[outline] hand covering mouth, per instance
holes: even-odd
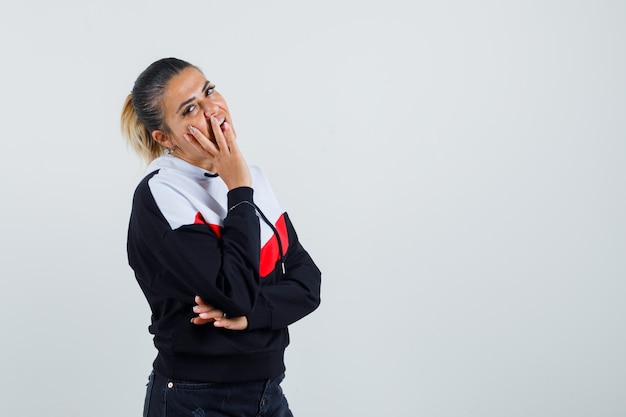
[[[217,144],[217,141],[215,137],[209,121],[206,121],[209,123],[208,128],[207,136],[212,143]],[[220,117],[222,118],[217,119],[218,124],[223,133],[224,131],[224,123],[226,122],[226,118],[224,117]]]

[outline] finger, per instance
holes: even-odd
[[[216,309],[215,307],[211,305],[204,302],[199,296],[195,296],[194,301],[198,304],[193,307],[193,311],[198,314],[201,313],[205,313]]]
[[[202,319],[198,317],[195,317],[191,319],[191,323],[197,325],[204,325],[208,323],[215,321],[213,320]]]
[[[184,139],[193,146],[200,151],[203,151],[213,155],[210,151],[205,148],[193,135],[186,133],[184,134],[183,135]]]
[[[217,309],[213,309],[213,310],[208,311],[198,314],[198,318],[199,317],[203,319],[209,319],[214,320],[221,319],[225,317],[223,311]]]
[[[219,151],[215,144],[209,139],[198,129],[193,126],[188,126],[189,134],[184,134],[185,139],[192,144],[198,144],[202,150],[203,149],[208,152],[212,155],[216,155]]]
[[[213,153],[218,150],[214,141],[210,138],[204,135],[202,131],[194,126],[188,125],[189,134],[185,134],[185,137],[190,143],[199,145],[201,149],[203,149],[211,153]]]
[[[197,314],[206,313],[208,313],[216,309],[215,308],[215,307],[209,305],[201,304],[202,305],[197,305],[193,307],[193,312]]]
[[[194,298],[194,302],[198,305],[203,306],[209,306],[211,305],[205,302],[204,302],[200,296],[196,295]]]
[[[222,125],[221,124],[221,129],[224,135],[224,136],[229,144],[235,140],[236,138],[234,131],[231,126],[227,121],[224,121]]]
[[[219,318],[221,319],[216,319],[213,324],[215,327],[226,328],[228,328],[227,327],[229,321],[229,319],[225,318]]]
[[[222,152],[228,151],[229,149],[228,143],[222,130],[217,119],[213,116],[211,116],[210,119],[211,128],[214,134],[218,148]],[[228,124],[225,120],[223,124]]]
[[[222,129],[230,150],[232,152],[233,152],[235,148],[233,147],[237,147],[236,138],[236,134],[229,122],[225,121],[222,125]]]
[[[244,330],[247,328],[248,324],[247,318],[244,316],[240,316],[241,317],[215,319],[217,320],[212,324],[216,327],[223,328],[230,330]]]
[[[232,319],[223,317],[221,318],[216,318],[213,324],[216,327],[224,328],[229,329],[231,328],[234,322],[234,319]]]

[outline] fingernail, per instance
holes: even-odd
[[[193,309],[194,313],[195,312],[199,310],[199,306],[194,306]]]
[[[188,128],[191,133],[193,133],[195,130],[196,129],[192,126],[189,126]]]

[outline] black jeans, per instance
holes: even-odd
[[[152,371],[148,382],[143,417],[150,417],[293,417],[280,385],[284,375],[264,381],[226,384],[187,382],[168,379]]]

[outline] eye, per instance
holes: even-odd
[[[190,105],[184,110],[183,115],[184,116],[185,116],[190,113],[194,111],[196,107],[196,105]]]
[[[208,96],[213,93],[213,92],[216,87],[214,84],[210,84],[207,88],[205,95]]]

